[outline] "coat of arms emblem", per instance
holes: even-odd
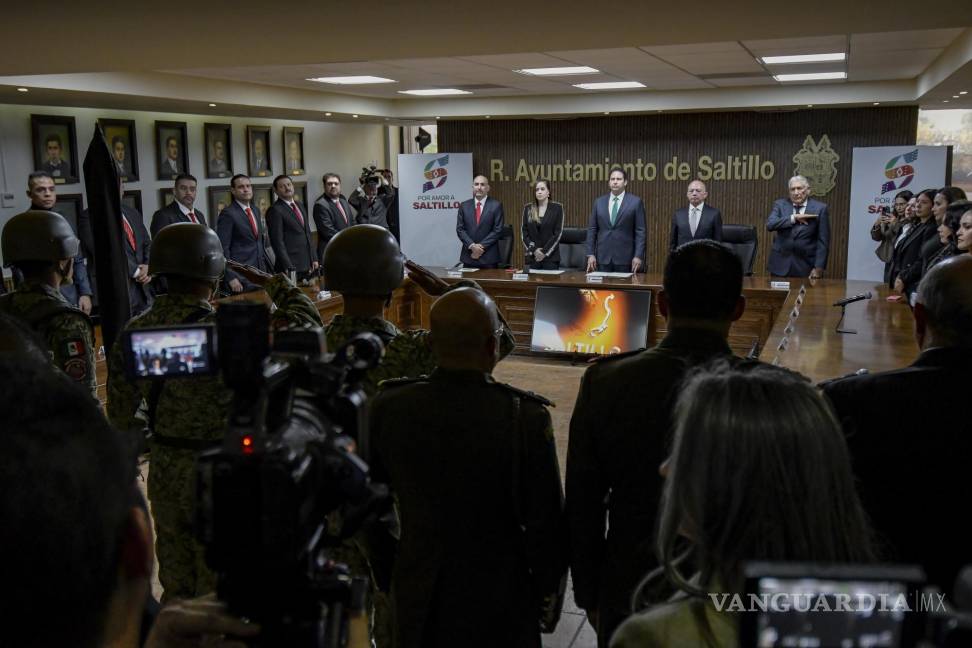
[[[822,196],[830,192],[836,185],[837,168],[836,164],[840,159],[839,155],[832,149],[828,135],[824,134],[816,144],[811,135],[807,135],[801,148],[792,158],[796,166],[794,175],[801,175],[809,179],[812,195]]]

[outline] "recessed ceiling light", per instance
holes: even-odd
[[[216,104],[214,103],[208,103],[209,107],[216,107]]]
[[[807,106],[808,108],[812,108],[813,106],[813,104],[808,104]]]
[[[542,76],[559,76],[583,74],[595,74],[601,72],[597,69],[586,66],[573,66],[571,67],[555,67],[533,68],[513,70],[515,72],[529,75]]]
[[[943,103],[949,103],[949,100],[943,100]]]
[[[19,92],[24,92],[24,93],[28,92],[28,89],[23,87],[18,87],[17,90]]]
[[[605,115],[610,115],[610,112],[609,111],[605,111],[604,114]]]
[[[951,97],[956,99],[960,98],[959,95],[954,95]]]
[[[880,102],[873,102],[873,105],[877,106],[880,105]]]
[[[436,116],[435,119],[438,120],[442,117],[439,116]]]
[[[352,118],[356,119],[360,117],[359,116],[358,114],[352,114]]]
[[[790,64],[842,61],[846,59],[846,53],[826,53],[824,54],[794,55],[776,56],[770,56],[762,57],[762,62],[767,65]]]
[[[398,93],[416,96],[435,96],[458,95],[467,95],[472,93],[468,91],[458,89],[442,88],[434,88],[432,89],[417,89],[402,91],[398,91]]]
[[[802,81],[821,80],[825,80],[846,79],[848,73],[844,72],[823,72],[821,73],[782,74],[774,75],[774,79],[780,82]]]
[[[968,94],[968,91],[960,91],[959,93],[960,95],[964,95]]]
[[[581,89],[592,90],[625,89],[632,88],[643,88],[647,86],[639,82],[631,81],[622,81],[620,82],[603,82],[591,83],[573,84],[573,86]]]
[[[340,76],[336,77],[327,77],[307,78],[306,80],[315,82],[331,84],[346,85],[371,84],[390,83],[395,83],[395,80],[373,76]]]
[[[323,114],[327,117],[333,116],[332,115],[332,113],[330,112],[326,112]]]
[[[487,119],[489,119],[492,117],[489,115],[485,115],[486,120]]]

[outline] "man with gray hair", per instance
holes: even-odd
[[[768,269],[772,276],[819,279],[825,270],[829,253],[830,231],[828,205],[810,198],[811,190],[809,182],[804,176],[796,175],[788,181],[790,199],[780,199],[775,202],[767,221],[767,230],[776,232],[769,258]]]
[[[972,455],[972,417],[962,414],[961,399],[967,387],[972,358],[972,257],[964,255],[945,260],[931,269],[919,285],[914,313],[916,339],[922,352],[911,365],[902,369],[839,379],[822,385],[833,404],[845,430],[862,501],[880,538],[888,544],[888,561],[922,564],[930,582],[950,594],[960,567],[972,561],[967,539],[959,533],[957,519],[966,502],[961,494],[967,490],[968,457]]]
[[[559,615],[566,577],[566,534],[564,526],[562,490],[547,399],[494,381],[491,373],[500,356],[501,323],[494,302],[478,288],[461,287],[442,295],[431,309],[431,342],[439,366],[426,378],[386,381],[371,405],[371,467],[374,480],[389,483],[399,502],[402,527],[391,583],[397,648],[512,647],[540,646],[539,630],[552,631]],[[481,624],[482,610],[490,609],[491,622]]]

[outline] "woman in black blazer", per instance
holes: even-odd
[[[522,237],[526,255],[524,267],[538,269],[559,269],[560,256],[559,251],[559,243],[563,229],[564,215],[563,206],[559,203],[550,200],[550,182],[544,179],[538,179],[533,186],[535,199],[524,207],[522,222]]]
[[[893,259],[893,267],[891,277],[893,282],[891,286],[896,293],[904,295],[907,299],[916,288],[921,278],[923,261],[921,254],[921,250],[926,241],[938,238],[936,222],[932,212],[933,202],[938,190],[932,189],[927,189],[916,195],[916,221],[902,241],[896,246]]]

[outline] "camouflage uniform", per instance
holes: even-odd
[[[436,366],[427,330],[402,331],[390,322],[378,317],[368,318],[337,315],[325,327],[328,351],[333,352],[358,333],[369,332],[378,334],[386,348],[379,366],[369,371],[363,383],[366,393],[371,396],[377,393],[379,383],[384,380],[398,378],[415,378],[432,373]],[[506,322],[502,318],[503,332],[500,342],[500,356],[504,357],[511,353],[515,345],[513,334]],[[462,280],[449,286],[449,290],[465,287],[480,288],[473,280]]]
[[[148,491],[157,539],[156,552],[159,563],[159,578],[164,590],[163,600],[194,597],[213,591],[216,580],[205,564],[203,548],[195,539],[192,526],[195,490],[193,486],[196,450],[177,448],[161,443],[152,443]],[[154,432],[162,437],[218,443],[224,435],[228,410],[233,394],[223,383],[220,377],[168,378],[157,405]],[[110,356],[108,387],[108,417],[115,426],[131,435],[135,443],[141,439],[144,427],[143,400],[149,397],[151,381],[126,382],[121,347],[116,343]],[[156,298],[150,309],[127,324],[127,330],[180,324],[204,311],[204,316],[193,321],[208,323],[215,322],[215,310],[207,301],[186,295],[166,294]],[[281,275],[273,277],[265,287],[277,308],[272,315],[272,325],[303,325],[322,326],[318,311],[302,291]]]
[[[39,282],[26,282],[17,291],[0,297],[0,311],[24,322],[39,334],[46,343],[54,365],[65,372],[70,378],[89,389],[93,397],[97,400],[97,383],[95,367],[95,339],[93,326],[89,317],[77,308],[71,305],[57,289]]]

